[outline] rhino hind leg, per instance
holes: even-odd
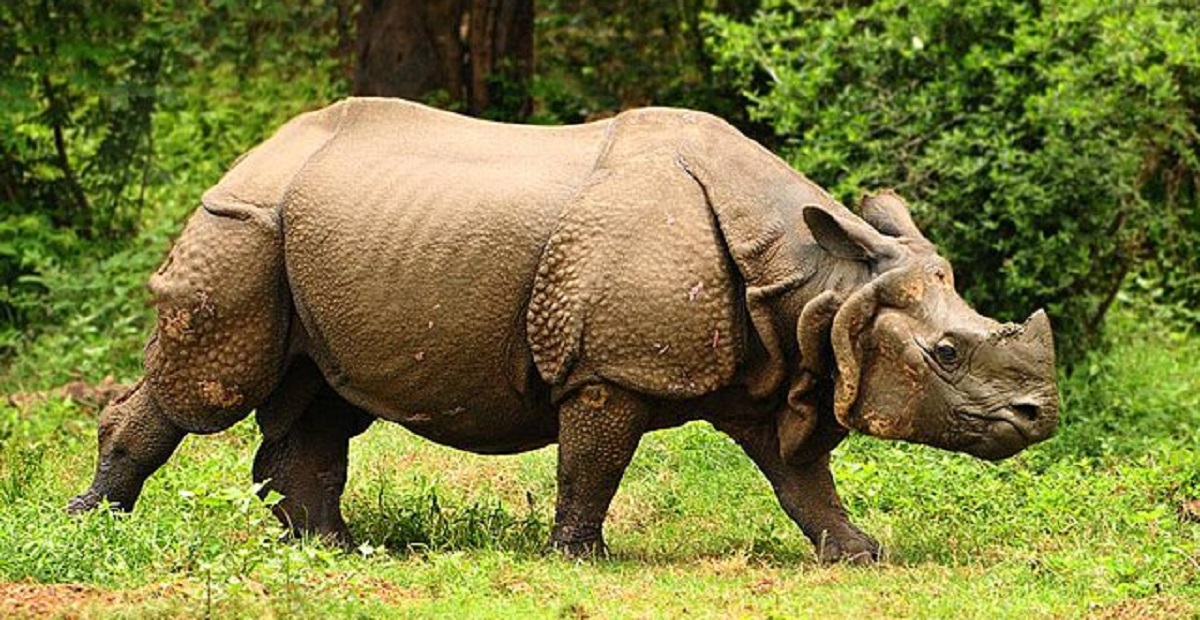
[[[260,409],[257,418],[263,434],[263,441],[256,455],[253,468],[254,481],[263,484],[262,495],[274,490],[284,496],[272,509],[277,518],[297,536],[309,535],[318,536],[346,546],[351,544],[350,535],[340,509],[340,502],[347,478],[349,440],[367,429],[374,418],[343,399],[327,385],[314,365],[305,357],[294,363],[280,386]]]
[[[611,500],[648,424],[648,408],[637,396],[614,386],[603,384],[585,386],[567,398],[560,407],[559,417],[558,472],[558,495],[550,546],[569,556],[606,555],[607,549],[603,539],[602,528]]]
[[[217,213],[206,208],[197,209],[159,271],[149,280],[158,314],[157,329],[145,352],[146,378],[164,411],[179,426],[192,433],[213,433],[226,429],[261,404],[278,385],[287,362],[288,334],[292,316],[292,303],[284,276],[282,238],[277,219],[269,210],[245,206],[227,206]]]
[[[89,489],[72,499],[68,505],[68,512],[77,513],[93,509],[106,499],[114,509],[131,510],[139,495],[146,479],[167,461],[186,433],[169,420],[153,397],[152,391],[144,381],[139,381],[133,388],[108,406],[101,416],[98,431],[100,448],[95,476]]]

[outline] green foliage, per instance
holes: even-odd
[[[362,523],[356,523],[355,537],[369,541],[368,548],[407,550],[430,552],[471,549],[504,549],[529,553],[543,548],[549,535],[549,525],[542,515],[534,513],[532,500],[525,515],[515,516],[495,499],[480,501],[464,506],[449,505],[440,496],[437,488],[426,481],[417,481],[416,491],[406,491],[380,480],[376,496],[376,505],[366,512]]]
[[[149,32],[144,26],[149,19],[139,2],[62,2],[54,0],[28,0],[5,3],[0,15],[7,36],[0,40],[0,54],[6,68],[0,82],[4,104],[0,114],[0,154],[3,215],[39,213],[58,227],[71,228],[84,238],[120,237],[137,225],[140,186],[144,185],[150,150],[150,117],[157,100],[165,49],[158,32]]]
[[[14,214],[0,220],[0,292],[0,343],[9,342],[19,336],[18,327],[47,318],[40,303],[47,289],[40,275],[60,263],[60,257],[68,254],[79,243],[72,230],[56,227],[42,214]]]
[[[53,0],[30,0],[5,3],[0,11],[5,36],[0,38],[0,56],[5,70],[0,75],[0,201],[0,330],[14,330],[47,317],[37,309],[37,299],[47,290],[40,276],[77,251],[83,242],[110,241],[128,236],[137,226],[151,161],[151,115],[157,102],[165,55],[162,33],[144,28],[150,19],[139,2],[61,2]]]
[[[547,123],[576,122],[606,116],[627,108],[650,105],[669,105],[702,109],[735,120],[744,118],[744,103],[727,83],[721,82],[711,71],[712,60],[704,46],[701,18],[705,11],[720,11],[726,14],[747,15],[757,4],[757,0],[685,0],[677,2],[651,2],[644,0],[627,0],[601,3],[576,0],[553,0],[539,4],[535,33],[539,65],[531,89],[537,104],[532,121]]]
[[[746,24],[720,16],[712,17],[710,46],[720,66],[752,98],[751,116],[771,124],[783,139],[785,158],[848,202],[864,189],[893,186],[912,199],[917,220],[958,268],[960,290],[986,313],[1013,320],[1042,304],[1051,312],[1064,359],[1073,360],[1092,343],[1107,309],[1130,272],[1153,279],[1165,298],[1194,307],[1200,302],[1196,257],[1200,247],[1200,129],[1200,13],[1187,3],[1062,0],[1051,2],[909,2],[890,0],[868,3],[772,0]]]
[[[49,330],[53,341],[67,331],[107,331],[124,344],[127,330],[144,337],[147,314],[142,286],[187,212],[237,155],[269,135],[285,119],[343,96],[348,87],[336,49],[341,45],[333,0],[312,0],[298,4],[253,6],[238,2],[65,2],[30,0],[0,6],[0,23],[11,36],[0,37],[0,140],[0,356],[10,359],[36,334]],[[104,362],[75,351],[63,358],[79,364],[62,372],[103,373]],[[315,25],[314,30],[294,28],[296,22]],[[154,230],[138,231],[149,220]]]
[[[1142,297],[1122,293],[1117,299],[1115,316],[1111,320],[1112,350],[1103,354],[1094,353],[1087,356],[1063,378],[1063,407],[1069,414],[1063,418],[1062,431],[1071,441],[1054,443],[1052,451],[1068,455],[1095,457],[1111,455],[1132,456],[1154,454],[1160,446],[1175,442],[1192,446],[1200,446],[1200,366],[1195,355],[1200,349],[1196,330],[1185,328],[1175,315],[1150,304]],[[1200,497],[1200,468],[1181,477],[1193,479],[1192,492]]]

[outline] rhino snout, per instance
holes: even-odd
[[[1009,405],[1009,410],[1012,411],[1014,420],[1023,425],[1032,442],[1042,441],[1052,436],[1058,426],[1058,411],[1059,407],[1057,396],[1043,399],[1031,399],[1015,401]]]
[[[1001,408],[982,414],[963,413],[964,415],[984,421],[987,425],[987,431],[973,444],[966,449],[968,453],[983,459],[997,461],[1011,456],[1028,446],[1048,439],[1054,434],[1058,423],[1058,407],[1057,398],[1039,399],[1027,398],[1015,401]]]
[[[1046,440],[1054,434],[1058,424],[1057,403],[1049,403],[1030,401],[1019,401],[1011,404],[1004,410],[1006,414],[1005,419],[1011,423],[1031,444]]]

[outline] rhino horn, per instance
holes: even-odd
[[[1035,312],[1026,320],[1022,326],[1021,340],[1028,343],[1042,343],[1053,349],[1053,338],[1051,325],[1048,316],[1044,310],[1040,309]]]
[[[1052,333],[1049,319],[1043,308],[1035,312],[1024,322],[1023,327],[1026,334],[1031,334],[1035,336],[1040,336]]]

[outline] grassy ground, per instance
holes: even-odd
[[[164,179],[149,190],[154,206],[144,232],[125,252],[44,275],[57,324],[22,342],[0,375],[0,450],[0,616],[372,617],[385,615],[471,617],[956,617],[1196,617],[1200,609],[1200,432],[1200,338],[1126,300],[1117,308],[1114,345],[1063,379],[1064,421],[1058,437],[998,466],[930,449],[854,437],[835,452],[835,473],[852,515],[886,545],[886,559],[877,567],[820,566],[809,544],[782,512],[761,476],[730,441],[700,423],[646,437],[615,501],[608,525],[610,560],[579,563],[541,554],[554,504],[553,449],[512,457],[476,457],[436,446],[381,423],[353,443],[351,480],[344,509],[362,548],[347,554],[310,542],[286,542],[248,481],[257,432],[250,420],[221,435],[189,438],[171,462],[150,481],[134,514],[65,516],[64,503],[90,481],[95,451],[95,409],[59,398],[50,388],[80,377],[94,383],[110,372],[125,382],[137,376],[139,350],[150,320],[142,287],[198,194],[233,156],[262,136],[261,129],[296,111],[264,106],[247,110],[219,103],[224,92],[213,86],[202,110],[177,109],[161,117],[156,142],[166,146]],[[255,101],[328,99],[322,92],[292,98],[257,93]]]

